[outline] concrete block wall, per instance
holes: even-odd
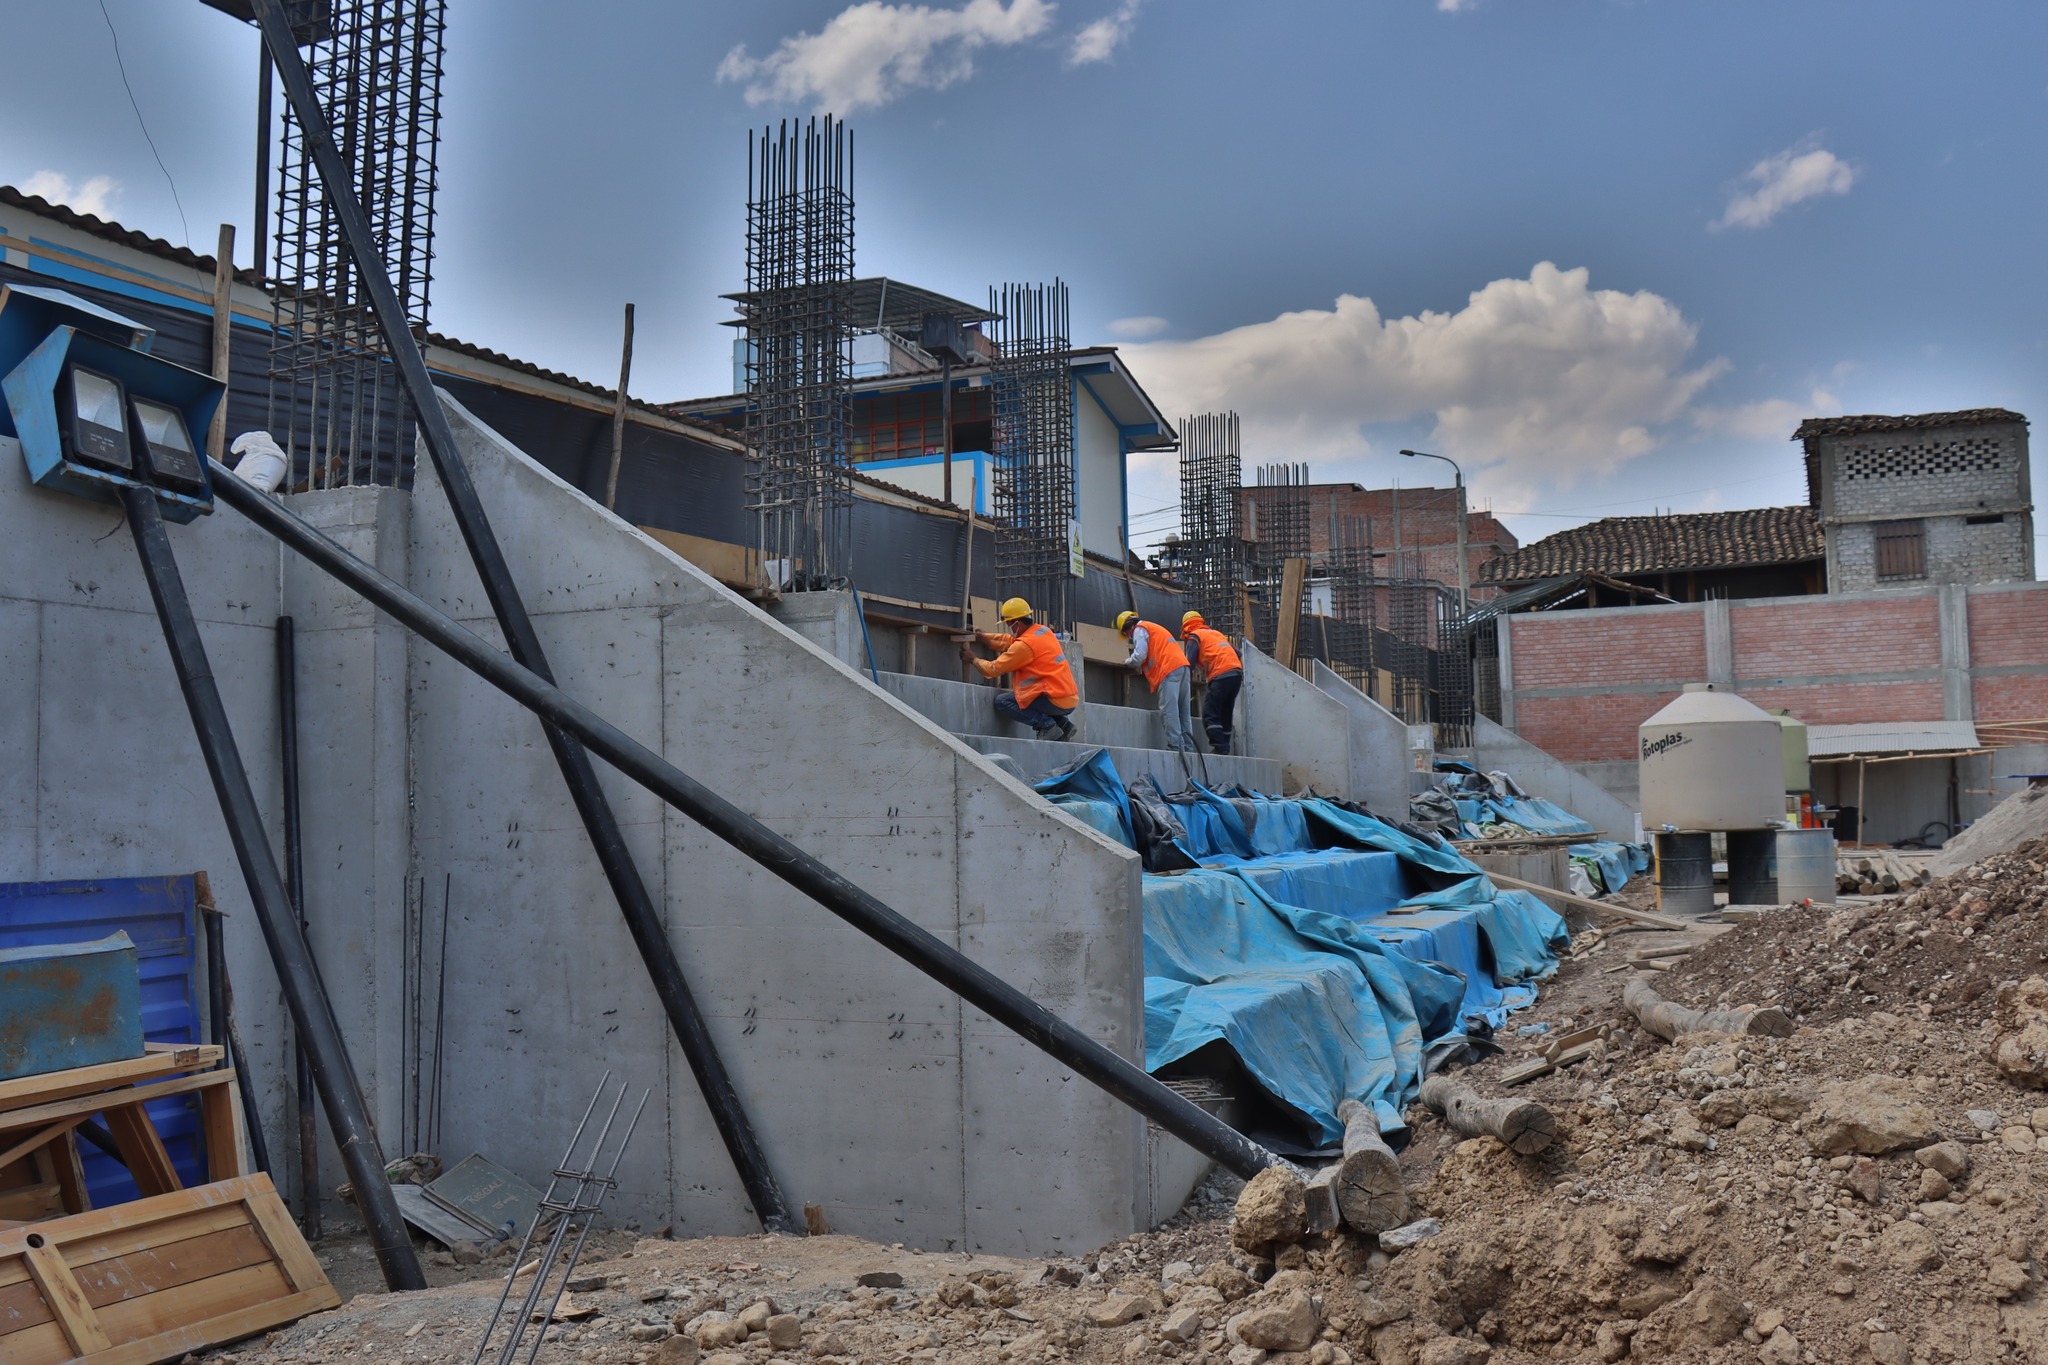
[[[1766,709],[1783,709],[1811,724],[1925,720],[2016,721],[2048,714],[2048,584],[2031,582],[1890,592],[1522,614],[1508,620],[1501,660],[1504,722],[1524,738],[1568,763],[1633,760],[1637,727],[1691,681],[1718,680]]]
[[[2035,562],[2027,426],[2023,421],[1887,431],[1849,432],[1809,438],[1819,474],[1820,511],[1827,534],[1829,584],[1836,592],[1858,592],[1887,587],[1908,589],[1925,584],[1975,584],[2033,579]],[[1889,582],[1877,578],[1875,523],[1884,520],[1923,520],[1925,579]]]
[[[604,1068],[655,1094],[623,1170],[615,1217],[690,1234],[750,1232],[755,1225],[565,794],[537,720],[310,572],[226,509],[172,533],[260,800],[277,809],[274,619],[284,609],[298,621],[309,905],[314,942],[387,1149],[398,1152],[411,1108],[408,965],[447,985],[443,1154],[481,1150],[540,1183]],[[1063,815],[832,655],[771,620],[451,408],[476,480],[562,685],[702,780],[1126,1056],[1143,1056],[1137,856]],[[890,1241],[1014,1252],[1076,1251],[1133,1230],[1153,1216],[1144,1123],[600,764],[643,874],[790,1201],[822,1203],[834,1227]],[[0,452],[0,664],[16,704],[0,709],[0,733],[19,760],[0,766],[0,877],[17,880],[209,870],[224,909],[240,1017],[274,1151],[288,1152],[288,1025],[118,511],[28,487],[16,452]],[[349,490],[292,498],[293,506],[490,640],[499,634],[426,464],[417,491]],[[450,909],[447,958],[404,934],[409,890],[436,935],[444,884]]]

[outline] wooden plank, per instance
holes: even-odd
[[[274,1263],[264,1262],[172,1289],[110,1304],[100,1311],[99,1319],[112,1344],[137,1343],[221,1316],[291,1297],[291,1291]]]
[[[92,1208],[91,1197],[85,1181],[74,1132],[68,1132],[47,1150],[56,1168],[58,1182],[65,1211],[70,1214],[84,1213]]]
[[[105,1112],[106,1124],[139,1191],[145,1197],[171,1193],[184,1187],[148,1114],[139,1103],[109,1107]]]
[[[22,1254],[30,1275],[75,1353],[84,1356],[109,1349],[112,1344],[72,1272],[59,1250],[31,1233]]]
[[[38,1287],[28,1276],[26,1266],[22,1263],[20,1281],[0,1289],[0,1360],[12,1360],[6,1340],[9,1335],[44,1323],[53,1322],[54,1318]]]
[[[38,1184],[10,1189],[0,1193],[0,1217],[32,1222],[58,1215],[62,1212],[62,1191],[54,1180]]]
[[[140,1085],[112,1089],[0,1113],[0,1131],[25,1128],[79,1114],[89,1114],[106,1111],[109,1107],[140,1104],[165,1097],[233,1083],[235,1072],[230,1068]]]
[[[245,1206],[251,1219],[276,1260],[293,1292],[302,1292],[330,1284],[323,1269],[276,1194],[252,1194],[246,1201]]]
[[[309,1314],[338,1306],[339,1297],[330,1287],[323,1292],[309,1292],[255,1304],[196,1323],[176,1327],[161,1334],[116,1347],[82,1365],[153,1365],[181,1358],[185,1354],[252,1335],[296,1320]]]
[[[224,1206],[233,1211],[232,1220],[242,1220],[241,1206],[255,1190],[276,1192],[268,1176],[259,1174],[197,1187],[167,1195],[132,1201],[60,1220],[38,1231],[52,1244],[67,1247],[103,1243],[138,1227],[199,1214]],[[20,1256],[23,1246],[23,1233],[0,1233],[0,1269],[9,1258]],[[79,1259],[75,1253],[66,1253],[69,1259]]]
[[[0,1360],[5,1360],[8,1365],[58,1365],[76,1358],[60,1326],[53,1319],[15,1334],[0,1336]]]
[[[1284,560],[1277,612],[1274,658],[1291,671],[1295,665],[1303,590],[1305,586],[1308,560],[1301,557],[1289,557]]]
[[[253,1225],[246,1224],[197,1237],[146,1248],[73,1270],[87,1300],[95,1309],[261,1264],[275,1262],[270,1247]]]
[[[52,1124],[17,1141],[13,1145],[0,1150],[0,1170],[25,1157],[66,1134],[85,1119],[83,1114]]]
[[[1518,879],[1498,872],[1486,871],[1485,876],[1496,883],[1554,898],[1595,911],[1666,929],[1682,931],[1694,927],[1683,921],[1647,912],[1635,910],[1615,903],[1590,899]]]
[[[242,1161],[242,1136],[236,1087],[224,1086],[201,1091],[199,1096],[201,1124],[209,1181],[217,1181],[233,1178],[244,1173]]]
[[[144,1056],[86,1067],[0,1081],[0,1113],[212,1065],[222,1060],[222,1049],[214,1046],[180,1046],[146,1043]]]
[[[239,1201],[154,1219],[144,1223],[115,1231],[103,1237],[65,1243],[66,1260],[82,1275],[95,1265],[159,1245],[172,1245],[251,1224],[245,1208]],[[113,1209],[132,1208],[142,1201],[132,1201]],[[180,1194],[196,1193],[190,1189]]]

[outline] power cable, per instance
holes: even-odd
[[[118,71],[139,125],[154,157],[169,186],[180,218],[187,250],[191,249],[189,227],[174,180],[158,150],[144,118],[126,72],[118,34],[104,0],[99,0],[99,6],[112,38]]]

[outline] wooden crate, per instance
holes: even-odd
[[[0,1232],[0,1360],[9,1365],[156,1365],[339,1305],[338,1295],[292,1222],[268,1177],[258,1173]]]

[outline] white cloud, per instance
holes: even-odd
[[[1089,23],[1076,33],[1070,47],[1066,63],[1071,67],[1108,60],[1114,52],[1129,36],[1134,26],[1142,0],[1121,0],[1114,14]]]
[[[1824,389],[1815,388],[1806,401],[1777,398],[1729,407],[1699,406],[1691,415],[1694,424],[1703,430],[1747,439],[1784,441],[1789,439],[1800,422],[1810,417],[1839,415],[1842,411],[1840,400]]]
[[[1045,0],[972,0],[956,9],[866,0],[838,13],[815,34],[805,32],[782,40],[773,52],[761,58],[749,57],[743,44],[732,49],[716,69],[719,82],[745,82],[748,104],[810,101],[817,108],[842,114],[886,104],[912,89],[943,89],[973,75],[973,52],[985,46],[1011,46],[1041,35],[1050,25],[1054,5]]]
[[[1475,0],[1437,0],[1436,7],[1439,12],[1452,13],[1471,10],[1474,6]]]
[[[1525,279],[1500,279],[1471,294],[1459,310],[1385,319],[1371,299],[1342,295],[1331,310],[1304,310],[1195,340],[1155,342],[1126,348],[1135,371],[1168,413],[1236,409],[1243,419],[1246,465],[1279,460],[1351,461],[1375,451],[1362,430],[1371,424],[1434,422],[1428,441],[1472,470],[1490,467],[1489,494],[1505,506],[1537,487],[1560,488],[1605,473],[1659,445],[1662,429],[1683,417],[1701,389],[1726,367],[1723,361],[1693,362],[1696,329],[1673,303],[1653,293],[1592,289],[1587,269],[1562,270],[1545,261]]]
[[[121,188],[120,183],[108,175],[93,176],[75,185],[65,176],[52,170],[43,170],[35,173],[18,187],[23,193],[68,206],[77,212],[111,220],[113,202]]]
[[[1155,316],[1136,316],[1113,320],[1108,326],[1109,331],[1117,337],[1135,340],[1157,336],[1169,327],[1168,319]]]
[[[1757,162],[1743,177],[1754,188],[1733,195],[1721,218],[1711,225],[1716,230],[1732,227],[1761,228],[1791,206],[1816,197],[1847,194],[1856,179],[1857,171],[1830,151],[1804,143]]]

